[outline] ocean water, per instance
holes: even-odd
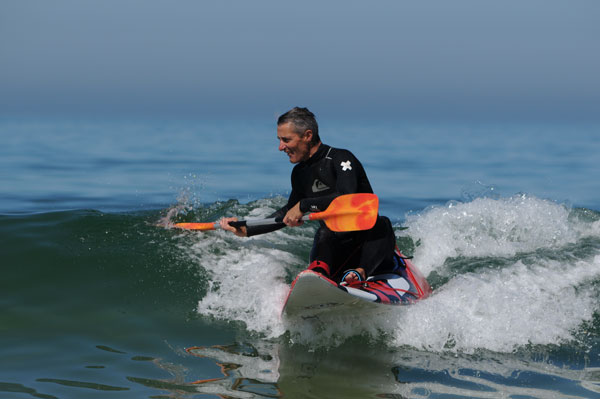
[[[409,255],[435,288],[431,298],[375,316],[332,315],[326,323],[285,321],[278,317],[291,280],[305,267],[315,226],[310,224],[244,240],[221,232],[186,232],[168,228],[174,221],[212,221],[224,215],[261,218],[283,204],[289,192],[290,163],[278,152],[274,121],[164,121],[2,119],[0,123],[0,251],[3,260],[0,288],[0,398],[514,398],[600,398],[600,125],[486,124],[422,124],[321,120],[321,135],[325,143],[352,150],[361,160],[381,201],[381,212],[393,220],[400,248]]]

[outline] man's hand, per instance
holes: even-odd
[[[238,219],[234,217],[229,217],[231,218],[223,218],[219,221],[220,227],[224,230],[230,231],[234,233],[236,236],[243,237],[247,237],[247,230],[245,226],[244,226],[237,228],[234,227],[229,225],[229,222],[233,221],[237,221]]]
[[[284,223],[288,226],[294,227],[299,226],[303,224],[303,222],[302,218],[304,214],[300,211],[300,203],[299,201],[296,205],[287,212],[283,220]]]

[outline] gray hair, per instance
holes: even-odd
[[[294,107],[294,108],[281,115],[278,119],[277,124],[278,126],[286,123],[291,123],[294,127],[294,132],[298,134],[303,134],[307,130],[312,130],[312,143],[318,143],[320,140],[318,129],[318,125],[314,114],[306,108]]]

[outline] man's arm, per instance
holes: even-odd
[[[292,222],[290,219],[287,224],[285,221],[286,217],[293,208],[295,212],[299,206],[300,200],[300,196],[297,191],[292,188],[288,202],[285,206],[281,208],[272,214],[267,217],[270,218],[281,218],[283,222],[278,224],[271,225],[265,226],[247,226],[247,235],[248,237],[256,235],[263,234],[275,231],[281,229],[287,225],[292,226],[297,226],[302,224],[302,221],[298,222]],[[300,218],[303,217],[301,213]]]

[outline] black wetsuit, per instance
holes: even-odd
[[[298,163],[293,169],[291,177],[292,191],[286,205],[269,217],[282,217],[299,202],[302,213],[324,211],[333,199],[340,195],[358,193],[372,193],[373,191],[363,167],[357,158],[349,151],[321,144],[315,154],[306,161]],[[311,267],[335,279],[339,279],[343,270],[362,267],[369,276],[375,271],[379,272],[394,269],[393,251],[395,247],[395,236],[389,219],[380,215],[375,226],[368,231],[344,232],[340,233],[330,231],[323,222],[316,234],[310,256]],[[286,225],[281,224],[273,226],[248,227],[248,236],[265,233],[279,229]]]

